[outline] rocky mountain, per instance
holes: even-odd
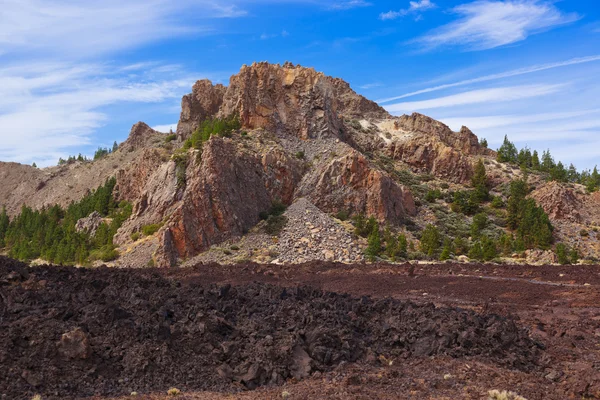
[[[254,63],[232,76],[228,86],[214,85],[208,80],[196,81],[190,94],[184,96],[175,140],[141,122],[134,125],[128,138],[115,152],[92,162],[73,162],[66,165],[41,169],[15,164],[0,163],[0,205],[5,205],[9,216],[16,216],[23,204],[37,209],[54,204],[66,205],[81,198],[109,177],[116,177],[115,198],[133,204],[131,216],[120,226],[113,239],[121,255],[115,264],[126,266],[175,266],[222,244],[231,244],[260,232],[270,220],[261,222],[274,204],[292,205],[300,199],[332,219],[326,225],[333,234],[322,236],[313,232],[316,248],[329,259],[344,261],[347,255],[322,246],[335,244],[337,236],[341,247],[367,246],[363,239],[356,237],[350,224],[339,221],[346,215],[372,216],[395,232],[404,231],[410,240],[417,242],[425,225],[462,217],[451,210],[451,193],[469,188],[477,160],[485,160],[491,192],[501,195],[512,178],[520,176],[521,172],[495,160],[495,152],[481,145],[476,135],[465,126],[457,133],[440,122],[420,114],[392,116],[377,104],[354,92],[345,81],[290,63],[283,64]],[[554,221],[568,220],[577,229],[599,225],[600,199],[559,184],[539,187],[532,194]],[[190,145],[202,124],[208,120],[223,120],[235,117],[240,125],[224,135],[214,135],[203,139],[201,145]],[[586,255],[598,254],[594,245],[581,240],[578,245]],[[427,200],[427,193],[437,189],[441,195],[432,202]],[[263,253],[249,245],[248,259]],[[564,239],[570,237],[559,228],[555,234]],[[346,228],[343,235],[329,223]],[[285,261],[298,261],[286,252]],[[278,260],[275,250],[267,261]],[[471,217],[463,216],[463,225],[471,222]],[[277,243],[278,233],[267,236]]]

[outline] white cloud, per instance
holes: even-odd
[[[329,9],[334,10],[346,10],[354,8],[372,6],[372,3],[368,2],[364,0],[350,0],[348,1],[341,1],[335,2],[329,5],[328,6]]]
[[[442,122],[454,129],[458,129],[468,121],[468,126],[473,130],[496,128],[509,126],[513,125],[518,126],[522,126],[525,124],[536,124],[553,121],[577,118],[594,114],[600,114],[600,109],[585,110],[568,112],[545,113],[525,115],[510,114],[510,115],[479,116],[473,117],[457,117],[441,118]],[[578,122],[571,122],[571,127]]]
[[[430,49],[442,46],[463,46],[471,50],[484,50],[525,40],[530,35],[578,20],[580,17],[576,14],[565,14],[555,7],[553,3],[540,0],[507,0],[503,1],[481,0],[455,7],[453,11],[462,17],[457,20],[438,28],[414,41],[426,49]]]
[[[260,37],[261,40],[266,40],[275,38],[280,37],[284,38],[290,35],[289,34],[286,30],[284,30],[280,33],[276,33],[272,34],[263,33]]]
[[[0,69],[0,160],[28,162],[34,161],[41,166],[56,162],[58,157],[70,153],[70,149],[90,144],[90,138],[95,130],[106,123],[108,116],[103,108],[108,106],[127,103],[158,103],[171,99],[176,99],[188,91],[197,76],[191,77],[181,72],[164,74],[161,80],[152,79],[152,69],[140,76],[115,73],[121,69],[110,65],[92,64],[74,66],[70,64],[39,64],[27,66],[7,67]]]
[[[3,0],[0,15],[0,53],[12,53],[30,56],[33,50],[38,57],[42,55],[78,57],[89,56],[96,56],[175,36],[194,34],[205,34],[213,31],[208,18],[242,17],[246,13],[235,5],[209,0],[182,0],[178,1],[160,0],[100,0],[91,2],[74,0],[57,0],[50,2],[43,0]],[[203,20],[187,24],[181,17],[193,13]]]
[[[431,9],[438,7],[429,0],[419,0],[417,1],[410,1],[409,8],[396,11],[390,11],[385,13],[381,13],[379,17],[382,20],[392,20],[414,13],[425,11]],[[420,17],[417,18],[420,19]]]
[[[177,127],[177,122],[174,123],[161,125],[158,125],[151,128],[155,130],[163,133],[168,133],[171,131],[175,132]]]
[[[600,55],[594,55],[594,56],[575,58],[564,61],[553,63],[541,64],[494,74],[447,84],[440,85],[433,87],[423,89],[398,96],[377,100],[378,103],[383,103],[413,96],[456,87],[506,78],[518,76],[557,68],[562,67],[598,61],[600,61]]]
[[[539,84],[537,85],[524,85],[474,90],[453,95],[432,99],[420,101],[395,103],[383,107],[390,112],[412,112],[416,111],[457,106],[471,104],[501,102],[512,101],[555,93],[565,86],[562,84],[551,85]]]
[[[383,85],[380,83],[367,83],[369,84],[364,84],[358,87],[361,89],[366,90],[374,88],[380,87]]]

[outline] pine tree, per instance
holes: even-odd
[[[368,246],[365,252],[368,258],[371,262],[375,261],[376,257],[380,255],[381,251],[381,242],[379,230],[379,226],[374,226],[368,238]]]
[[[471,232],[471,236],[474,238],[478,238],[481,234],[482,230],[485,229],[488,223],[488,219],[487,214],[483,213],[478,213],[473,217],[473,221],[470,228]]]
[[[479,159],[475,167],[473,176],[471,180],[471,183],[474,188],[474,195],[473,199],[478,203],[480,203],[489,199],[488,181],[487,178],[485,165],[482,159]]]
[[[397,241],[398,245],[398,251],[397,255],[398,257],[406,259],[408,255],[408,242],[406,236],[403,234],[399,234],[398,237]]]
[[[32,167],[37,168],[37,165],[34,161],[32,164]]]
[[[118,150],[118,145],[116,141],[114,141],[112,149],[112,152],[114,152]]]
[[[420,243],[421,251],[425,254],[430,257],[434,257],[438,251],[441,245],[441,236],[439,232],[438,228],[431,224],[428,224],[423,231],[422,234]]]
[[[512,162],[516,163],[518,155],[516,147],[513,143],[509,141],[507,136],[505,135],[504,141],[500,148],[498,149],[497,154],[497,161],[502,162]]]
[[[534,150],[532,156],[532,160],[531,164],[532,169],[537,170],[541,169],[540,168],[540,161],[539,156],[537,150]]]
[[[558,243],[556,246],[555,251],[559,264],[560,264],[564,265],[569,264],[569,260],[567,247],[566,245],[562,243]]]
[[[452,251],[452,242],[447,237],[444,241],[444,245],[442,251],[440,255],[440,261],[444,261],[450,259],[450,258]]]

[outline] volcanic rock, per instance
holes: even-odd
[[[77,232],[87,232],[90,236],[94,236],[97,230],[102,223],[103,219],[100,213],[96,211],[94,211],[87,217],[79,219],[76,224],[75,228]]]

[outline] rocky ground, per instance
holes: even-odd
[[[365,240],[354,235],[352,224],[340,221],[321,211],[305,198],[300,198],[289,207],[283,215],[285,219],[285,224],[282,230],[276,235],[265,234],[265,222],[260,224],[248,234],[238,241],[232,239],[226,243],[215,246],[209,251],[198,256],[185,263],[186,267],[201,262],[238,263],[248,261],[278,263],[301,263],[309,261],[329,261],[351,263],[364,261],[363,249],[366,245]]]
[[[0,390],[6,399],[28,399],[38,392],[44,398],[117,397],[136,391],[143,398],[167,398],[166,391],[174,386],[184,394],[180,398],[208,399],[237,398],[260,399],[358,398],[485,399],[490,389],[511,390],[528,399],[588,399],[600,397],[600,270],[597,266],[543,267],[442,264],[433,265],[341,264],[317,262],[291,266],[246,264],[224,266],[212,264],[168,271],[151,269],[126,270],[49,267],[28,268],[7,259],[0,260]]]

